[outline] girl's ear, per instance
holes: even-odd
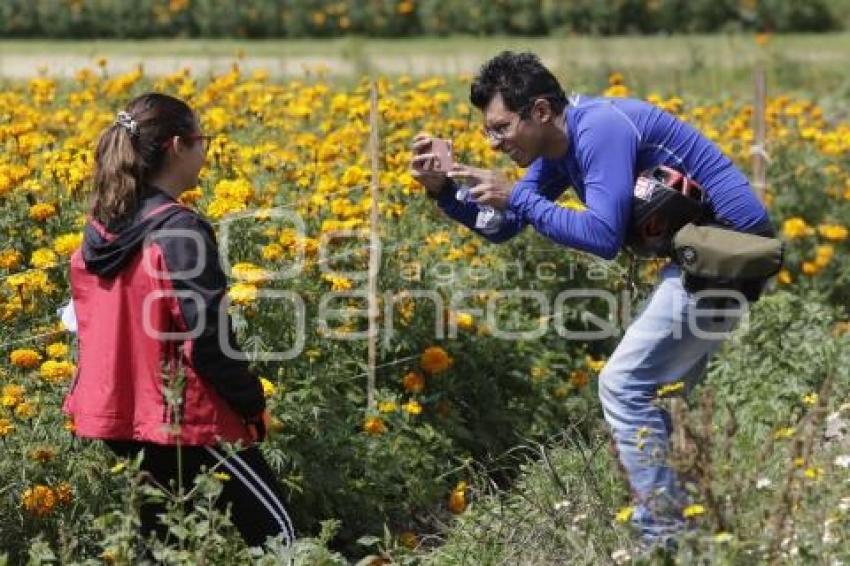
[[[178,136],[172,136],[170,146],[173,150],[176,155],[181,155],[186,149],[186,142],[182,137]]]

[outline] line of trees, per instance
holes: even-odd
[[[270,38],[275,37],[328,37],[352,34],[388,37],[419,35],[470,34],[474,35],[495,34],[540,35],[559,33],[601,34],[706,32],[740,30],[787,32],[794,31],[826,31],[842,27],[840,3],[836,0],[809,0],[805,2],[790,0],[241,0],[3,0],[0,4],[0,36],[69,38],[218,37]]]

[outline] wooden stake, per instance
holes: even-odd
[[[752,165],[753,173],[752,183],[760,200],[764,202],[767,184],[766,177],[767,162],[766,143],[766,86],[765,65],[763,59],[759,58],[755,64],[754,73],[754,81],[755,93],[753,110],[752,123],[754,137],[751,152],[753,161]]]
[[[368,358],[367,381],[367,405],[369,409],[375,409],[376,372],[379,306],[378,301],[378,274],[380,266],[380,243],[378,230],[379,212],[378,202],[379,198],[379,145],[378,86],[374,79],[371,84],[370,125],[370,142],[369,146],[372,171],[370,193],[371,197],[370,218],[370,237],[368,283]]]

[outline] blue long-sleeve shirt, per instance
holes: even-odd
[[[634,186],[638,173],[658,165],[665,165],[685,173],[704,188],[710,211],[719,219],[742,231],[749,231],[769,221],[767,212],[752,190],[747,179],[718,147],[691,126],[659,108],[638,99],[577,97],[566,109],[565,127],[569,142],[566,154],[558,159],[539,158],[532,163],[523,178],[514,186],[501,228],[496,233],[481,235],[496,244],[516,236],[528,223],[541,234],[560,244],[610,259],[614,258],[622,247],[629,224]],[[452,190],[442,192],[437,204],[447,215],[474,230],[478,204],[457,201]],[[554,202],[571,185],[587,209],[580,211],[557,206]]]

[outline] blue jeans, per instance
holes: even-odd
[[[671,430],[669,413],[654,403],[659,387],[682,381],[685,394],[703,377],[710,357],[739,322],[746,307],[736,304],[737,314],[727,310],[724,315],[702,315],[702,309],[712,308],[704,299],[698,300],[682,287],[680,268],[674,264],[668,264],[661,271],[659,284],[627,330],[599,376],[599,394],[605,417],[617,446],[620,460],[626,471],[636,504],[632,520],[646,541],[653,542],[681,530],[684,525],[680,511],[686,503],[684,491],[678,484],[675,473],[667,464],[668,442]]]

